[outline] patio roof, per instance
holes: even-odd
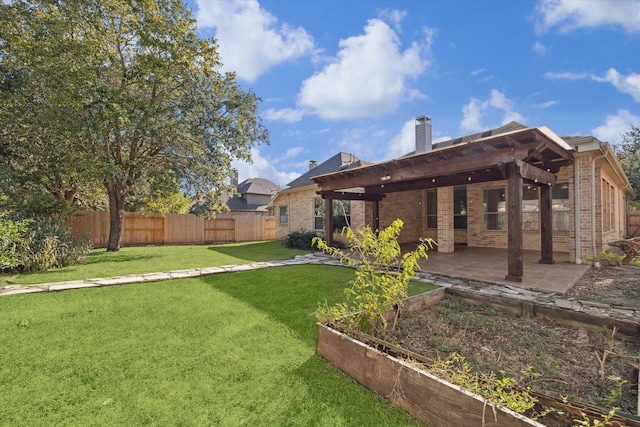
[[[554,175],[561,167],[572,163],[572,148],[558,136],[545,126],[534,128],[527,128],[490,136],[463,143],[357,168],[316,176],[312,180],[319,185],[321,193],[336,192],[335,198],[340,198],[337,190],[364,187],[364,193],[387,193],[454,185],[507,179],[506,164],[518,161],[520,169],[526,169],[523,178],[532,181],[556,182]],[[532,167],[524,166],[524,162]]]
[[[379,229],[379,204],[385,194],[398,192],[503,180],[508,180],[508,273],[506,279],[521,282],[523,273],[522,202],[522,181],[538,186],[541,190],[541,263],[553,263],[553,255],[551,222],[551,188],[556,180],[555,174],[563,167],[573,162],[572,147],[545,126],[537,127],[526,127],[497,134],[488,132],[486,137],[480,134],[478,138],[440,148],[370,165],[317,176],[311,179],[320,187],[318,192],[325,200],[325,233],[330,245],[333,226],[330,200],[367,200],[373,202],[373,229]]]

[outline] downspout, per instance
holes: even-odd
[[[596,218],[595,205],[596,207],[595,198],[596,189],[595,170],[595,162],[601,159],[606,158],[606,154],[602,148],[605,143],[600,143],[599,148],[602,154],[599,156],[592,159],[591,166],[591,176],[592,180],[591,191],[591,198],[593,205],[591,212],[592,217],[591,220],[592,229],[591,233],[592,247],[592,256],[596,257]]]
[[[290,231],[291,211],[291,206],[290,197],[290,193],[288,193],[288,199],[287,208],[288,212],[287,225],[287,234],[288,234],[292,233]]]
[[[577,162],[574,163],[574,202],[575,234],[575,264],[582,264],[581,241],[581,229],[580,212],[581,208],[580,204],[579,185],[580,182],[579,177],[579,166]]]

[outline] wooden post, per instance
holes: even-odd
[[[552,214],[552,187],[548,185],[539,186],[540,190],[540,220],[541,242],[541,258],[538,263],[545,264],[553,264],[553,242],[552,225],[553,221]]]
[[[329,247],[333,246],[333,198],[326,194],[325,199],[325,236],[326,242]]]
[[[508,179],[507,190],[508,204],[507,213],[508,221],[507,225],[508,241],[508,273],[505,277],[506,280],[521,282],[523,274],[523,243],[522,220],[522,207],[523,191],[522,187],[523,181],[519,173],[517,165],[513,162],[508,164]]]
[[[379,205],[380,201],[378,200],[373,200],[373,218],[372,225],[373,231],[377,234],[379,230],[380,226],[379,217]]]

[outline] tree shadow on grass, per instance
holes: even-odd
[[[264,242],[249,242],[226,244],[212,245],[207,248],[217,253],[244,261],[253,262],[267,261],[279,259],[292,258],[296,253],[291,250],[284,249],[279,241],[266,241]]]

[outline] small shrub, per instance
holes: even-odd
[[[356,267],[356,278],[351,283],[351,287],[345,290],[346,301],[331,307],[326,305],[319,308],[316,314],[320,321],[338,327],[354,328],[384,339],[388,331],[394,328],[404,300],[407,296],[407,288],[411,278],[419,268],[418,261],[422,258],[427,259],[427,250],[437,244],[431,239],[423,239],[414,251],[402,254],[398,239],[403,226],[402,220],[396,219],[390,226],[375,233],[369,226],[354,232],[349,226],[343,230],[349,241],[349,250],[345,251],[334,247],[330,247],[320,238],[314,238],[314,243],[321,250],[339,259],[341,263]]]
[[[19,220],[15,220],[9,217],[9,212],[0,212],[0,271],[16,269],[24,265],[28,246],[30,241],[29,232],[29,227],[32,221],[27,219]]]
[[[287,248],[305,250],[313,250],[313,239],[317,237],[315,233],[316,232],[300,230],[289,233],[282,241],[282,245]]]
[[[588,262],[597,263],[603,266],[613,266],[620,265],[620,262],[625,258],[625,254],[621,255],[611,251],[602,251],[595,256],[584,256],[584,260]]]
[[[86,236],[80,239],[74,237],[68,227],[59,220],[53,219],[20,219],[12,218],[8,212],[2,212],[0,216],[0,271],[21,271],[40,270],[61,267],[72,264],[88,254],[91,247],[91,240]]]

